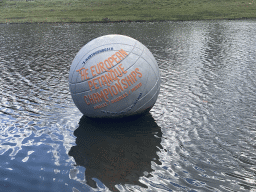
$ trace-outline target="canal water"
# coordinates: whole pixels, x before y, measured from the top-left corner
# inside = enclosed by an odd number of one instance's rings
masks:
[[[240,20],[238,21],[207,21],[132,23],[72,24],[0,24],[0,177],[0,192],[48,192],[123,191],[256,191],[256,20]],[[157,60],[161,74],[161,89],[157,102],[150,112],[144,116],[123,120],[107,121],[94,121],[83,116],[75,106],[70,95],[68,83],[69,68],[76,54],[84,44],[95,38],[107,34],[121,34],[130,36],[138,40],[148,47]]]

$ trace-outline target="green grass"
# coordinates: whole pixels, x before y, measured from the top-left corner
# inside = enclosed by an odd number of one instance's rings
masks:
[[[173,20],[195,20],[218,19],[231,19],[252,18],[256,18],[256,0],[61,0],[36,0],[28,1],[22,0],[18,1],[0,0],[0,23],[47,22],[91,22],[114,21],[150,21]]]

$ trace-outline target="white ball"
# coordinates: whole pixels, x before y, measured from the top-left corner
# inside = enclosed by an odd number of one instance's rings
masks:
[[[69,86],[74,103],[85,116],[92,117],[120,117],[143,113],[143,112],[152,108],[156,101],[160,88],[160,75],[157,63],[151,52],[142,44],[138,41],[130,37],[122,35],[105,35],[97,38],[89,42],[78,52],[71,65],[69,76]]]

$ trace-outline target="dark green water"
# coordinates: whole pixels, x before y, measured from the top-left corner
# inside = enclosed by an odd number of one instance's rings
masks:
[[[202,21],[180,22],[142,23],[71,24],[22,24],[0,25],[0,186],[0,191],[6,192],[35,191],[55,192],[60,191],[80,192],[85,191],[228,191],[256,191],[256,65],[256,22],[248,20],[240,21]],[[79,49],[90,40],[105,34],[124,34],[137,39],[150,49],[160,66],[162,84],[158,100],[150,113],[142,117],[118,121],[93,121],[82,116],[72,101],[68,86],[68,76],[71,63]]]

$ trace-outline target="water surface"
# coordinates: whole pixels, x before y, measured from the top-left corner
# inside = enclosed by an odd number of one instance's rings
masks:
[[[256,191],[255,181],[256,165],[256,52],[256,22],[248,20],[243,21],[207,21],[140,23],[71,24],[22,24],[0,25],[0,156],[0,191],[48,191],[156,191]],[[130,36],[138,40],[148,47],[155,57],[160,68],[162,84],[158,99],[152,110],[146,116],[126,120],[125,123],[118,121],[96,122],[82,116],[72,101],[68,86],[68,75],[71,62],[81,47],[89,41],[99,36],[108,34],[121,34]]]

